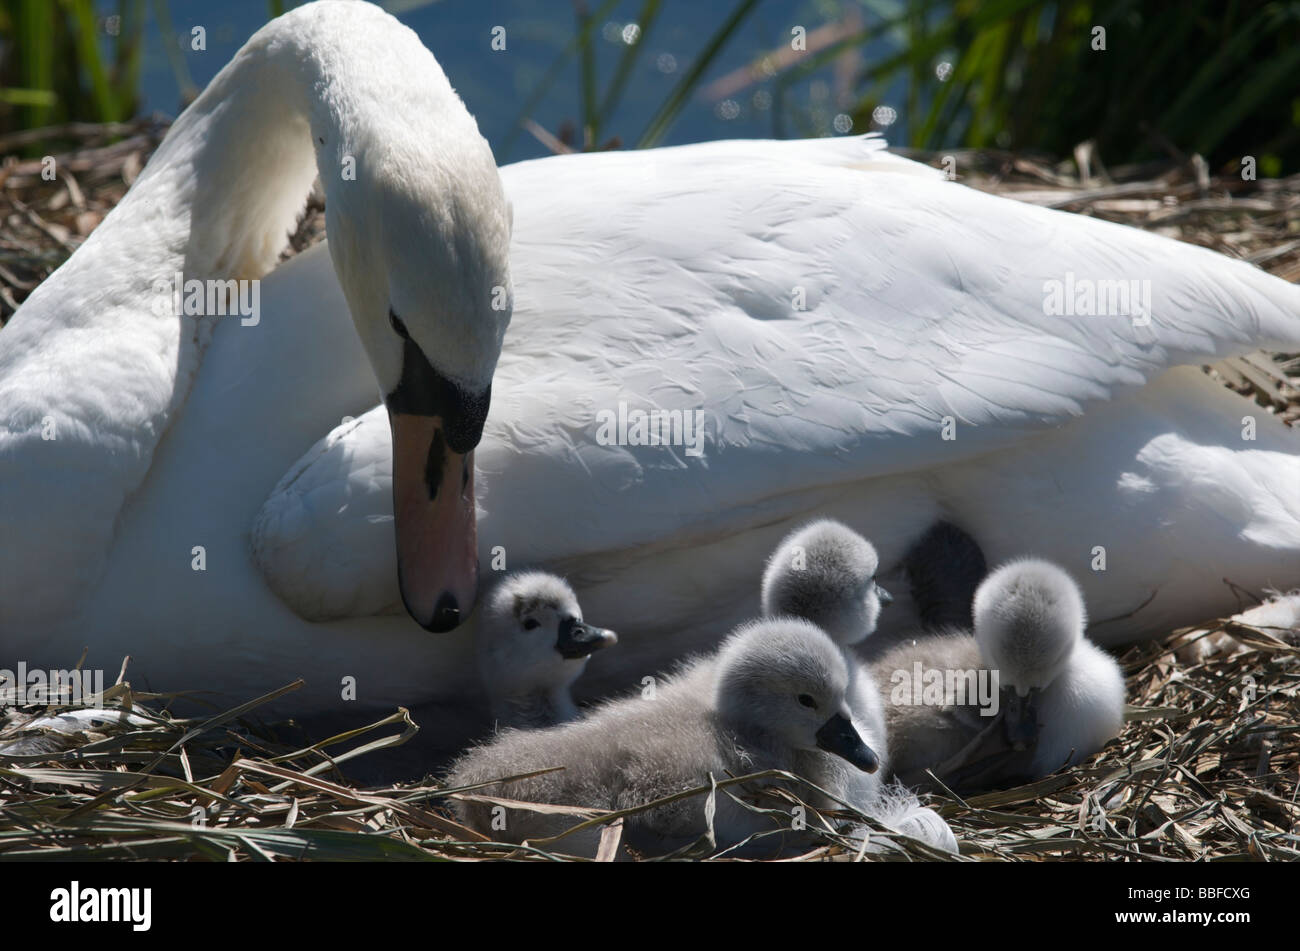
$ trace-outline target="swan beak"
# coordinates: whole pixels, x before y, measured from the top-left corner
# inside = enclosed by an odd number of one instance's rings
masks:
[[[448,632],[460,624],[473,607],[477,595],[478,557],[474,490],[473,451],[458,454],[447,445],[442,417],[403,413],[389,413],[393,437],[393,490],[400,591],[408,613],[425,629],[438,633]]]
[[[595,651],[617,643],[617,635],[613,631],[590,626],[572,617],[566,617],[559,626],[556,649],[564,659],[585,658]]]
[[[1030,689],[1023,698],[1013,687],[1003,688],[1002,707],[1005,717],[1005,729],[1007,738],[1015,750],[1033,749],[1036,745],[1039,731],[1039,724],[1037,710],[1039,692],[1038,688]]]
[[[888,591],[878,584],[876,586],[876,593],[881,606],[885,607],[893,603],[894,599],[892,595]]]
[[[816,733],[817,747],[825,751],[841,757],[861,770],[870,773],[875,772],[879,767],[879,759],[876,753],[865,744],[848,717],[841,713],[837,713],[826,722]]]

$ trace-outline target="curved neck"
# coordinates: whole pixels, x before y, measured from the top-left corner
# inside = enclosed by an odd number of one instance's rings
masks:
[[[303,76],[279,55],[248,55],[248,47],[222,71],[178,121],[127,198],[128,210],[145,207],[162,213],[160,257],[189,278],[258,278],[274,266],[308,194],[316,170]],[[165,261],[156,259],[140,263],[155,271]]]
[[[341,29],[332,10],[329,16],[283,17],[260,29],[180,117],[120,207],[100,228],[110,234],[119,226],[139,228],[147,217],[161,240],[155,255],[137,257],[140,267],[153,274],[183,271],[187,278],[257,278],[274,267],[319,170],[328,203],[335,186],[346,173],[344,163],[367,117],[357,103],[374,102],[372,89],[402,57],[365,48],[378,40],[372,32]]]
[[[85,590],[100,576],[123,503],[145,478],[156,447],[190,391],[217,319],[177,314],[172,307],[175,276],[213,282],[257,278],[274,265],[319,167],[330,213],[331,254],[337,254],[336,216],[360,218],[372,205],[370,187],[345,188],[343,156],[379,165],[386,156],[408,172],[398,183],[451,181],[459,155],[412,146],[412,128],[471,141],[486,175],[491,156],[432,55],[409,29],[369,3],[323,2],[301,6],[261,28],[180,117],[129,192],[69,260],[35,290],[0,334],[0,436],[8,436],[10,472],[0,451],[0,512],[21,511],[6,528],[19,538],[48,535],[43,515],[76,497],[85,516],[78,533],[48,542],[46,561],[32,559],[29,569],[0,572],[0,613],[12,612],[15,603],[34,616],[64,610],[63,590]],[[436,177],[415,162],[430,153],[444,157],[449,170]],[[363,250],[375,246],[374,235],[337,230]],[[355,254],[354,274],[374,272],[373,260]],[[41,442],[42,428],[53,426],[58,442]]]

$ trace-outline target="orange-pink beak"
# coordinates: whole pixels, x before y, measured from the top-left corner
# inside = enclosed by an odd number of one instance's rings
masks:
[[[474,604],[477,592],[478,559],[473,475],[473,449],[461,455],[448,446],[443,417],[390,412],[393,450],[393,488],[400,589],[407,612],[425,629],[439,633],[452,630],[466,618]]]

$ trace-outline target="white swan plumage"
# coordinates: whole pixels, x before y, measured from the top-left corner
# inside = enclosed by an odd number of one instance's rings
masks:
[[[294,449],[295,434],[338,423],[325,398],[297,401],[299,387],[373,402],[378,382],[394,430],[396,523],[403,596],[412,615],[432,629],[449,629],[474,599],[477,577],[471,456],[487,412],[491,379],[510,314],[509,211],[489,147],[433,57],[412,31],[369,4],[325,3],[281,17],[257,33],[178,119],[126,197],[67,262],[31,294],[0,339],[0,477],[0,508],[7,527],[0,605],[14,626],[67,611],[124,557],[119,529],[133,507],[155,495],[169,445],[197,430],[216,456],[234,448],[217,437],[240,433],[253,454],[277,441]],[[222,314],[234,301],[216,299],[271,268],[317,172],[326,197],[331,259],[366,358],[334,376],[304,381],[295,348],[331,348],[328,323],[302,324],[285,339],[261,323],[283,324],[280,300],[236,320],[187,311],[193,282],[221,282],[197,298]],[[231,362],[231,326],[274,363],[280,379],[245,387],[251,368]],[[221,476],[233,467],[214,457],[188,502],[220,507]],[[224,433],[203,429],[208,408],[225,415]],[[249,400],[278,428],[265,438]]]
[[[432,636],[400,613],[389,425],[381,405],[403,353],[353,261],[410,275],[402,320],[445,375],[481,389],[504,322],[490,291],[513,285],[513,315],[492,380],[492,403],[472,478],[486,493],[478,523],[478,551],[564,573],[588,612],[620,630],[620,652],[589,688],[608,692],[701,647],[753,612],[753,582],[767,553],[791,527],[820,514],[869,534],[888,569],[934,519],[957,519],[997,562],[1033,546],[1082,581],[1100,641],[1114,643],[1220,613],[1231,596],[1219,582],[1290,588],[1300,562],[1300,437],[1204,376],[1195,365],[1256,349],[1300,347],[1300,290],[1247,264],[1137,230],[978,193],[885,151],[879,138],[711,143],[641,152],[572,155],[521,163],[499,170],[514,211],[509,277],[491,242],[505,235],[477,131],[447,86],[434,122],[374,123],[405,187],[428,186],[407,209],[461,194],[453,238],[482,237],[458,258],[387,224],[404,219],[327,196],[329,241],[264,275],[260,324],[141,320],[140,260],[172,262],[186,242],[214,274],[258,276],[270,267],[312,175],[312,163],[280,161],[312,145],[305,122],[270,123],[286,103],[251,71],[278,44],[339,50],[336,93],[366,116],[402,114],[405,59],[422,64],[416,98],[446,80],[410,32],[368,5],[307,4],[263,28],[177,124],[125,201],[0,332],[0,644],[12,655],[64,667],[89,642],[94,663],[114,667],[130,652],[136,674],[160,685],[204,682],[241,696],[305,675],[298,710],[338,710],[341,678],[355,678],[358,704],[386,706],[468,695],[471,631]],[[1151,318],[1049,316],[1043,287],[1068,275],[1151,282]],[[704,440],[695,448],[598,439],[598,415],[621,407],[704,414]],[[453,319],[420,312],[442,292],[469,296]],[[270,180],[292,165],[293,174],[248,196],[247,174]],[[881,628],[912,622],[906,602],[888,613]],[[278,132],[247,144],[256,117]],[[1254,441],[1242,441],[1242,417],[1258,416]],[[207,570],[193,571],[194,547],[203,546]],[[39,439],[51,415],[59,438]],[[1091,570],[1101,547],[1108,570]]]

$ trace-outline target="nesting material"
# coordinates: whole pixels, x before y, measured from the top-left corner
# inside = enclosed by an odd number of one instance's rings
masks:
[[[166,714],[175,695],[133,693],[125,679],[107,690],[102,705],[152,720],[152,726],[87,731],[76,747],[26,756],[0,755],[0,857],[210,860],[319,859],[512,859],[549,862],[565,856],[561,847],[496,843],[456,822],[449,807],[454,794],[433,780],[374,788],[359,787],[348,780],[349,763],[358,756],[376,757],[409,739],[418,729],[404,710],[342,736],[297,743],[249,721],[277,692],[211,716],[185,720]],[[1178,859],[1300,860],[1300,648],[1272,632],[1228,621],[1175,632],[1169,638],[1131,649],[1123,658],[1129,701],[1124,731],[1095,757],[1032,784],[964,799],[941,793],[931,802],[961,841],[961,859],[1028,861]],[[681,800],[728,796],[739,784],[764,788],[764,807],[786,809],[803,802],[811,841],[801,860],[900,861],[943,859],[944,853],[845,808],[830,812],[808,804],[817,794],[808,784],[776,772],[726,779],[679,793]],[[1179,664],[1173,652],[1196,631],[1229,631],[1246,649],[1189,666]],[[832,820],[855,817],[893,847],[876,853],[832,830]],[[659,803],[633,808],[624,816],[556,806],[581,821],[613,829],[618,820]],[[17,739],[26,716],[0,729],[0,744]]]

